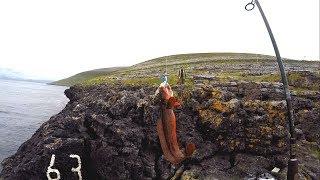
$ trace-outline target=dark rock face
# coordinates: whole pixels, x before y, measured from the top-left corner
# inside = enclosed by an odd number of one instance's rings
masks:
[[[65,109],[42,125],[33,136],[20,147],[16,154],[6,159],[3,163],[3,170],[0,176],[5,179],[47,179],[46,174],[52,154],[56,154],[53,168],[60,170],[62,179],[78,179],[78,175],[70,170],[78,166],[77,160],[68,156],[74,154],[81,156],[81,170],[83,179],[168,179],[172,177],[183,179],[213,179],[250,178],[263,175],[268,176],[274,167],[280,168],[282,173],[273,175],[281,179],[286,178],[283,174],[286,170],[288,146],[288,132],[286,124],[285,104],[280,84],[237,82],[232,83],[213,83],[209,85],[196,86],[195,90],[189,91],[183,86],[174,87],[174,91],[182,101],[182,109],[176,109],[178,137],[181,147],[185,147],[185,142],[192,142],[196,144],[197,149],[193,156],[185,161],[180,168],[172,166],[161,157],[162,153],[156,130],[156,122],[159,117],[159,107],[155,95],[156,87],[148,87],[114,86],[102,85],[91,87],[72,87],[64,92],[70,100]],[[298,158],[302,167],[302,178],[320,177],[320,160],[315,153],[320,151],[319,134],[320,130],[319,109],[317,105],[319,94],[304,96],[294,97],[294,103],[296,123],[301,135],[301,141],[297,147],[299,149]],[[308,154],[308,158],[302,158]]]
[[[286,140],[288,135],[288,132],[286,128],[286,117],[285,119],[286,106],[285,101],[278,100],[262,101],[261,94],[261,85],[247,83],[245,88],[243,84],[226,84],[223,88],[211,86],[199,89],[204,97],[198,99],[204,99],[203,106],[200,106],[198,110],[203,133],[207,133],[208,134],[207,138],[216,143],[221,151],[232,152],[250,152],[265,156],[270,154],[285,153],[288,148]],[[280,91],[271,99],[277,99],[283,93]],[[230,89],[230,91],[225,91],[222,89]],[[272,91],[267,94],[272,95]],[[235,91],[231,91],[233,87]],[[235,98],[239,96],[243,98]],[[265,91],[269,91],[267,88]]]

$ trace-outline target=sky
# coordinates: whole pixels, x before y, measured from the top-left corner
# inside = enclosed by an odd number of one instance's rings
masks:
[[[257,8],[249,12],[245,11],[244,7],[250,0],[112,0],[56,0],[52,1],[42,0],[10,0],[8,1],[0,1],[0,67],[23,73],[29,78],[37,79],[56,80],[67,77],[86,70],[117,66],[128,66],[154,58],[169,55],[187,53],[216,52],[243,52],[275,55],[269,37]],[[269,21],[283,58],[319,60],[319,0],[259,0]]]

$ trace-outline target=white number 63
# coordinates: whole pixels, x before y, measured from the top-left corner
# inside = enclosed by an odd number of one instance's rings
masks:
[[[52,166],[54,166],[55,156],[56,155],[52,154],[50,163],[48,168],[47,169],[47,173],[46,173],[48,180],[60,180],[61,178],[61,177],[60,173],[58,169],[53,169]],[[82,180],[81,169],[81,161],[80,156],[73,154],[72,154],[68,157],[75,158],[76,158],[78,163],[78,167],[75,168],[71,168],[72,173],[73,172],[77,172],[79,179],[80,180]],[[56,178],[51,178],[51,177],[50,173],[54,173],[56,174]]]

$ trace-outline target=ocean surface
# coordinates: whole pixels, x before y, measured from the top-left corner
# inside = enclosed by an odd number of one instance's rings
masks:
[[[53,115],[57,114],[64,108],[68,101],[64,94],[64,90],[68,87],[49,85],[42,83],[30,82],[24,81],[2,80],[0,78],[0,162],[5,158],[15,153],[21,144],[30,138],[39,127]],[[2,168],[0,164],[0,172]]]

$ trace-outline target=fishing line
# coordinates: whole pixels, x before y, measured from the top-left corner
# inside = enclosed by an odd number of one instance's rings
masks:
[[[167,70],[167,57],[165,57],[165,66],[166,64],[165,75],[169,74],[168,73]]]

